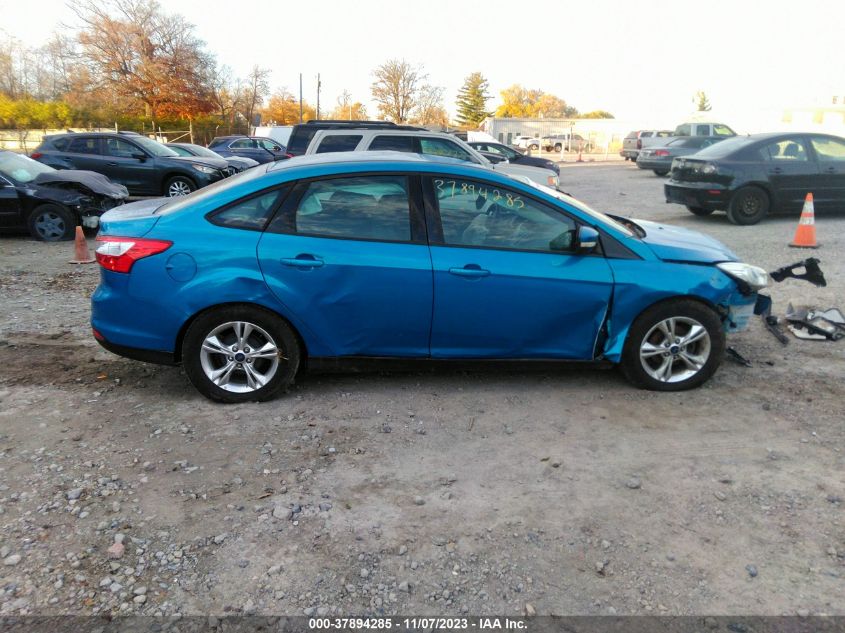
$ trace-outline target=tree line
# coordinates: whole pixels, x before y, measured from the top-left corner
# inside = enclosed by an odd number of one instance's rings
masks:
[[[227,65],[219,63],[184,16],[167,12],[156,0],[76,0],[70,5],[80,24],[76,34],[57,33],[41,47],[28,47],[0,30],[0,128],[49,128],[117,126],[146,132],[155,127],[184,129],[189,123],[203,141],[222,133],[246,132],[255,120],[283,125],[299,122],[301,106],[303,121],[318,117],[314,104],[299,101],[287,87],[270,88],[270,70],[257,65],[244,77],[236,77]],[[444,102],[444,88],[431,83],[422,66],[391,58],[372,71],[371,95],[379,110],[376,117],[397,122],[446,127],[451,124]],[[493,111],[487,110],[489,83],[479,71],[468,75],[457,97],[455,125],[467,128],[475,127],[488,116],[521,117],[575,117],[579,112],[557,96],[515,85],[501,91],[502,103]],[[358,120],[371,118],[363,104],[344,89],[329,112],[320,112],[321,117]],[[600,111],[580,116],[611,117],[609,113]]]

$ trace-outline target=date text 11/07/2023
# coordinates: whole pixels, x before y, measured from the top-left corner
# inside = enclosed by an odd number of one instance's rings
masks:
[[[369,618],[341,617],[339,618],[309,618],[308,623],[309,630],[357,631],[364,630],[383,630],[420,631],[443,630],[447,631],[458,630],[505,630],[528,631],[528,621],[523,618],[493,617],[456,618],[440,617],[391,617]]]

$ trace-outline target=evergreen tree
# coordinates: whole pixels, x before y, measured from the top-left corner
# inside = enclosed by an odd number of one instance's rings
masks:
[[[457,121],[462,125],[476,127],[491,114],[486,109],[486,103],[491,97],[486,93],[490,85],[480,72],[472,72],[465,80],[463,85],[458,94],[457,103]]]
[[[704,91],[697,91],[693,98],[693,102],[696,103],[698,111],[711,111],[711,106],[709,100]]]

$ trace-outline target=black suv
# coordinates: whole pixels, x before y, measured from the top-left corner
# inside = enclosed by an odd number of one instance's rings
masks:
[[[315,134],[320,130],[353,128],[362,129],[379,129],[422,130],[426,128],[404,125],[400,125],[387,121],[364,121],[342,120],[314,120],[304,123],[293,125],[286,150],[290,156],[304,155]]]
[[[224,158],[183,157],[161,143],[136,133],[116,132],[112,133],[71,133],[45,136],[40,146],[31,154],[32,158],[57,169],[77,169],[94,171],[105,175],[113,181],[125,185],[131,195],[150,196],[180,196],[224,178],[228,163]]]

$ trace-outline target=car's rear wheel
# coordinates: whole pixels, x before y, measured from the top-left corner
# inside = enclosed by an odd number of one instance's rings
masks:
[[[653,170],[656,176],[662,177],[666,176],[669,172],[669,170],[665,170],[663,169],[657,170]]]
[[[562,150],[562,145],[560,144],[555,144],[554,147],[554,151],[557,152],[561,152]]]
[[[169,197],[177,197],[187,195],[196,189],[195,183],[189,178],[182,176],[176,176],[169,179],[166,184],[164,194]]]
[[[706,216],[711,215],[714,211],[713,209],[709,209],[701,207],[689,206],[685,206],[689,211],[695,215],[700,216]]]
[[[725,337],[719,316],[709,307],[699,302],[682,299],[675,299],[655,305],[643,312],[635,321],[630,329],[623,353],[621,367],[627,378],[635,385],[656,391],[681,391],[699,386],[712,376],[718,367],[724,354]]]
[[[269,400],[292,383],[300,364],[300,348],[296,335],[286,322],[271,312],[255,306],[236,305],[218,308],[200,315],[189,327],[184,338],[182,350],[182,362],[190,381],[204,396],[216,401],[229,403]]]
[[[727,216],[730,222],[737,225],[752,225],[758,223],[765,217],[769,210],[770,202],[767,193],[759,187],[751,186],[747,186],[736,191],[732,197],[727,210]]]
[[[36,239],[46,241],[59,241],[73,239],[77,223],[76,218],[67,208],[54,204],[44,204],[35,208],[28,217],[28,228],[32,236]]]

